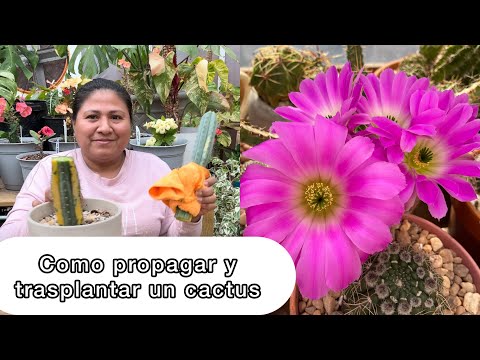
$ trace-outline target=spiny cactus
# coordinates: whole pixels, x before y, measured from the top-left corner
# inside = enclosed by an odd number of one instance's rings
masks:
[[[198,133],[196,137],[196,140],[193,151],[193,156],[192,161],[201,166],[206,167],[210,161],[217,127],[216,113],[209,111],[202,116],[198,129]],[[184,211],[177,207],[175,215],[176,219],[183,221],[191,221],[192,216],[189,212]]]
[[[346,48],[346,53],[347,61],[349,61],[354,72],[358,72],[364,65],[363,52],[362,46],[360,45],[347,45]]]
[[[449,306],[440,292],[442,285],[442,278],[433,271],[427,255],[422,252],[414,253],[411,247],[401,248],[397,241],[391,243],[387,249],[371,257],[363,266],[362,277],[347,288],[344,292],[342,308],[345,314],[350,314],[415,315],[441,313],[444,308]]]
[[[315,76],[319,72],[323,71],[330,64],[325,54],[308,50],[298,50],[290,46],[284,45],[279,46],[270,46],[259,48],[253,60],[253,67],[250,85],[254,87],[260,98],[274,108],[282,101],[288,101],[288,94],[294,91],[298,91],[300,82],[306,78]]]
[[[409,75],[414,75],[418,77],[428,77],[435,86],[441,90],[451,89],[457,93],[469,93],[470,101],[476,103],[480,102],[480,91],[478,91],[480,80],[480,45],[424,45],[420,47],[419,52],[404,59],[400,66],[400,70],[405,72]]]
[[[83,224],[83,216],[79,180],[75,164],[73,158],[69,157],[52,157],[52,173],[51,188],[54,210],[57,217],[57,221],[60,226],[70,226]]]

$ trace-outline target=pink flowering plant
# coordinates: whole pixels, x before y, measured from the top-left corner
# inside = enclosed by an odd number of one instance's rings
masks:
[[[39,148],[40,154],[43,159],[43,146],[44,142],[51,138],[55,136],[55,132],[49,127],[45,126],[37,132],[30,130],[30,135],[34,138],[34,142]]]
[[[15,105],[15,109],[9,105],[5,98],[0,98],[0,123],[5,123],[9,126],[7,131],[0,131],[0,138],[4,138],[8,139],[10,143],[20,143],[20,136],[19,128],[20,126],[18,114],[19,115],[24,118],[28,116],[32,113],[32,108],[23,101],[18,101]]]
[[[339,74],[334,66],[312,79],[303,80],[298,91],[288,95],[294,106],[278,107],[276,112],[292,122],[274,122],[271,129],[279,137],[264,142],[244,152],[244,156],[261,163],[248,166],[241,179],[241,207],[246,209],[247,225],[244,236],[263,236],[279,242],[290,254],[295,264],[299,289],[303,296],[314,299],[325,296],[329,290],[340,291],[361,277],[362,263],[371,255],[385,250],[392,241],[391,227],[400,223],[403,214],[411,209],[419,199],[426,203],[432,216],[439,219],[446,215],[447,207],[440,186],[461,202],[476,199],[474,188],[462,176],[480,176],[480,162],[474,161],[469,152],[480,147],[480,119],[476,119],[479,107],[469,104],[466,95],[456,96],[451,90],[439,91],[429,84],[429,80],[387,70],[378,77],[374,75],[355,75],[347,62]]]

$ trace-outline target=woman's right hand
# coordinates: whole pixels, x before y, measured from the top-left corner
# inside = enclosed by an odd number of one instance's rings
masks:
[[[45,202],[51,202],[52,200],[51,190],[49,189],[45,191]],[[42,204],[42,202],[37,200],[34,200],[32,203],[32,207],[34,207],[38,205]]]

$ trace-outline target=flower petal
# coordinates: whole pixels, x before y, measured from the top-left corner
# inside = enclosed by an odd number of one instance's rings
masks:
[[[329,177],[333,168],[332,164],[334,164],[338,154],[345,144],[347,133],[347,128],[337,124],[327,119],[317,116],[317,121],[314,127],[314,134],[315,138],[314,143],[317,147],[316,150],[317,156],[318,168],[323,178],[324,177]]]
[[[439,219],[443,218],[447,212],[447,207],[444,196],[437,184],[429,180],[423,176],[419,176],[416,183],[418,198],[427,204],[430,213],[434,218]]]
[[[373,142],[369,139],[365,137],[357,136],[352,139],[346,143],[339,153],[336,162],[336,171],[337,175],[341,177],[346,176],[358,167],[362,165],[368,158],[370,158],[374,150],[374,146]]]
[[[449,156],[449,160],[451,160],[463,155],[471,151],[476,149],[480,149],[480,142],[474,142],[469,144],[463,145],[457,148],[451,152]]]
[[[289,150],[285,147],[280,139],[272,139],[261,143],[244,152],[243,155],[248,158],[255,160],[270,166],[271,167],[294,178],[301,178],[304,174],[301,167],[298,165],[292,157]]]
[[[453,197],[463,202],[473,200],[477,198],[476,194],[474,189],[470,183],[458,177],[451,176],[445,177],[434,180],[439,184]]]
[[[309,123],[313,124],[315,120],[306,114],[300,109],[294,107],[288,106],[280,106],[282,107],[278,107],[273,111],[275,112],[286,119],[297,122],[305,123]]]
[[[280,243],[283,239],[295,229],[302,219],[299,210],[292,207],[292,209],[276,217],[272,217],[249,224],[245,229],[244,236],[259,236],[268,238]]]
[[[406,186],[399,194],[400,199],[403,203],[407,203],[408,201],[411,197],[413,192],[414,192],[416,181],[410,172],[404,168],[404,165],[401,165],[400,169],[404,175],[406,180]]]
[[[473,160],[461,160],[457,159],[449,163],[449,167],[447,173],[449,174],[453,174],[469,176],[480,177],[480,162]]]
[[[470,142],[473,137],[479,132],[480,128],[480,118],[469,122],[460,128],[457,128],[454,132],[447,134],[449,135],[447,141],[449,145],[455,145]]]
[[[297,275],[297,283],[301,294],[310,299],[318,299],[326,295],[329,289],[326,284],[325,271],[326,262],[325,259],[325,233],[324,224],[316,223],[311,229],[309,236],[305,238],[304,244],[298,260],[296,269]]]
[[[397,145],[394,145],[390,146],[385,149],[387,154],[388,161],[395,164],[398,164],[402,162],[404,158],[404,154],[400,147]]]
[[[340,291],[347,287],[348,285],[359,278],[362,272],[362,268],[359,255],[355,247],[339,226],[329,226],[326,231],[324,240],[325,244],[325,254],[326,264],[325,269],[326,283],[329,288],[335,291]]]
[[[296,187],[285,183],[271,180],[263,180],[259,181],[249,181],[241,184],[240,204],[242,208],[273,202],[281,202],[291,200],[296,198]]]
[[[383,200],[367,198],[353,196],[349,198],[348,204],[349,208],[355,211],[367,214],[374,214],[381,221],[390,226],[399,223],[404,211],[403,203],[398,196],[388,200]]]
[[[397,165],[386,162],[377,162],[357,170],[346,179],[347,185],[347,189],[346,193],[352,196],[356,196],[373,198],[386,200],[394,197],[406,187],[405,177],[400,170]]]
[[[287,202],[274,202],[253,206],[246,208],[247,226],[254,223],[274,217],[281,217],[285,213],[295,208],[291,202],[285,201]]]
[[[302,166],[304,173],[308,174],[313,173],[318,174],[317,163],[317,150],[318,144],[314,140],[314,127],[309,124],[292,123],[282,122],[274,122],[271,128],[279,137],[283,144],[289,151],[296,163]],[[298,133],[302,133],[302,141],[299,141]]]
[[[400,146],[403,152],[411,152],[414,147],[415,147],[416,141],[417,138],[415,134],[410,133],[408,130],[403,130],[402,133],[400,142]]]
[[[436,130],[435,126],[431,125],[423,124],[412,125],[408,130],[409,132],[413,134],[427,136],[432,136],[436,134]]]
[[[311,228],[312,220],[311,218],[304,218],[294,229],[292,226],[292,232],[285,237],[280,243],[288,252],[292,258],[294,262],[295,266],[297,266],[300,254],[302,250],[305,240],[312,236],[310,228]]]
[[[350,239],[360,250],[369,254],[384,250],[392,240],[392,235],[390,231],[389,226],[380,220],[373,214],[367,214],[350,209],[345,211],[345,215],[341,225],[346,234]]]
[[[289,94],[289,98],[294,105],[299,108],[305,112],[309,114],[316,114],[316,108],[315,104],[313,104],[309,98],[300,92],[293,92]]]

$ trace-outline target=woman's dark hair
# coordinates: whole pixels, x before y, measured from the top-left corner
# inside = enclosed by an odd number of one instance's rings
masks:
[[[133,121],[132,102],[129,93],[119,84],[111,80],[101,78],[97,78],[92,80],[84,85],[79,87],[74,97],[72,108],[72,121],[75,121],[78,113],[83,104],[95,91],[102,90],[110,90],[115,92],[124,102],[128,109],[130,117],[130,121]]]

